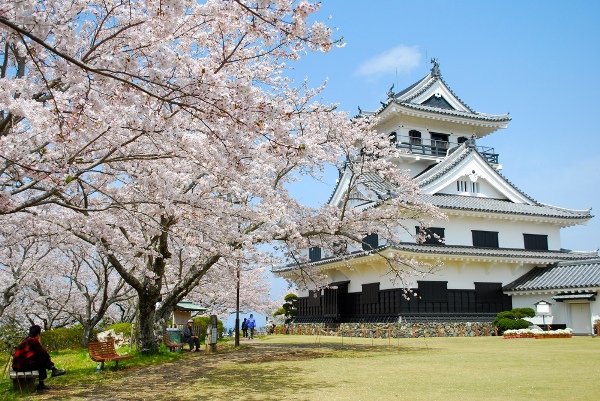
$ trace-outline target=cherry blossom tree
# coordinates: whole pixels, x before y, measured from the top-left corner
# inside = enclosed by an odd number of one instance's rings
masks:
[[[33,219],[44,219],[90,245],[138,295],[139,346],[156,352],[158,337],[177,302],[201,285],[205,295],[231,286],[230,270],[242,257],[246,266],[268,266],[277,257],[280,262],[304,263],[303,250],[314,245],[330,248],[341,241],[358,246],[367,232],[393,243],[401,240],[398,221],[442,215],[417,199],[418,191],[408,176],[397,171],[392,161],[397,152],[385,137],[374,132],[371,120],[349,121],[348,115],[316,101],[322,88],[310,89],[306,82],[296,87],[285,75],[286,63],[295,60],[308,50],[328,51],[336,45],[327,26],[323,22],[307,23],[318,4],[281,0],[246,1],[242,0],[150,0],[142,2],[71,0],[23,0],[0,5],[3,58],[0,83],[0,213],[6,215],[28,213]],[[320,177],[327,164],[354,172],[342,207],[305,208],[289,195],[288,186],[302,176]],[[379,207],[358,211],[350,207],[361,179],[373,172],[396,186],[398,194],[380,200]],[[405,269],[420,269],[416,262],[382,254],[399,278]],[[258,249],[266,243],[278,243],[275,254],[267,255]]]

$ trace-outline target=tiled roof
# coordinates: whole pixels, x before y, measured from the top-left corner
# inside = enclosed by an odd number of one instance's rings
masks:
[[[503,287],[504,291],[526,291],[537,290],[570,289],[600,287],[600,259],[596,259],[565,262],[558,263],[547,267],[541,267],[535,268],[511,283]]]
[[[534,204],[517,203],[506,200],[461,195],[443,194],[437,194],[422,194],[417,197],[423,201],[434,205],[442,209],[447,209],[480,212],[508,214],[514,215],[569,219],[588,219],[592,217],[589,210],[580,210],[561,208],[536,202],[532,199],[528,197]],[[394,191],[394,187],[390,184],[374,173],[367,173],[361,181],[365,185],[372,190],[383,200],[390,196],[399,196]],[[422,180],[417,180],[418,184],[421,184]]]
[[[428,195],[423,194],[419,196],[425,202],[430,203],[440,208],[445,209],[499,213],[505,214],[535,216],[553,218],[578,219],[588,219],[592,217],[589,210],[576,210],[560,208],[549,205],[539,204],[530,204],[516,203],[506,200],[457,195],[440,194]]]
[[[412,103],[404,102],[400,102],[396,100],[396,103],[402,106],[421,111],[432,112],[439,114],[448,115],[465,118],[474,119],[482,121],[499,122],[506,122],[511,120],[507,114],[501,115],[495,115],[476,112],[468,112],[456,110],[450,110],[445,108],[441,108]]]
[[[511,120],[508,114],[499,115],[482,113],[477,112],[472,109],[458,97],[446,83],[439,72],[435,73],[432,67],[432,71],[426,76],[398,93],[390,93],[386,103],[382,102],[382,106],[374,112],[366,112],[359,109],[359,116],[368,116],[381,113],[390,103],[395,103],[401,106],[421,111],[439,114],[490,122],[507,122]],[[438,82],[440,82],[466,110],[462,111],[442,107],[428,106],[414,101]]]
[[[355,259],[366,256],[389,249],[413,253],[428,254],[444,256],[455,256],[489,258],[510,258],[526,260],[534,260],[538,263],[553,263],[558,261],[571,260],[581,260],[598,258],[598,251],[584,252],[576,252],[563,250],[559,251],[547,251],[531,250],[508,248],[487,248],[468,246],[444,245],[421,244],[411,243],[402,243],[394,245],[384,245],[375,250],[363,251],[344,256],[328,258],[306,264],[305,266],[320,266],[345,260]],[[275,273],[281,273],[295,270],[299,266],[295,265],[282,266],[271,270]]]
[[[590,210],[579,210],[562,208],[537,202],[515,186],[496,170],[491,167],[490,171],[496,175],[530,201],[533,204],[517,203],[505,200],[472,196],[445,194],[421,194],[419,199],[443,209],[447,209],[531,216],[571,219],[588,219],[592,217]],[[477,151],[473,141],[467,141],[450,153],[439,163],[415,178],[416,184],[422,188],[446,174],[468,156],[473,153],[478,155],[482,161],[487,162]],[[374,173],[366,173],[360,182],[377,193],[382,201],[390,196],[398,196],[401,194],[395,194],[395,188],[390,184]]]
[[[474,154],[478,156],[485,163],[490,166],[492,172],[522,195],[534,203],[538,203],[536,201],[518,188],[490,164],[487,159],[482,156],[478,152],[474,137],[459,146],[450,150],[445,158],[439,163],[415,178],[416,181],[419,186],[423,187],[441,177],[457,165],[469,155]]]

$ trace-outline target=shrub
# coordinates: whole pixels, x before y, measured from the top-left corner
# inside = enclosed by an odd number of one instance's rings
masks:
[[[197,317],[192,320],[194,321],[193,326],[199,331],[198,335],[203,343],[205,341],[206,331],[210,323],[210,316],[200,316],[202,317]],[[217,330],[218,336],[221,336],[224,331],[224,326],[222,321],[218,319],[217,322]]]
[[[535,317],[535,311],[531,308],[515,308],[510,311],[506,311],[498,313],[495,319],[492,324],[497,327],[502,334],[505,330],[520,329],[526,328],[529,326],[529,322],[523,319],[525,317]]]
[[[111,330],[111,329],[115,331],[115,333],[119,334],[119,333],[123,334],[124,338],[128,338],[132,335],[131,334],[132,323],[124,322],[119,322],[121,323],[116,323],[109,326],[104,329],[103,331]]]
[[[80,343],[83,336],[83,326],[79,325],[67,328],[58,328],[42,332],[40,340],[41,342],[48,351],[55,351],[69,349],[75,349],[80,348]]]

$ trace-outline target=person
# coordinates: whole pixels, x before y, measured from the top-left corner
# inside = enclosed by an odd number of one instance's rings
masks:
[[[269,320],[269,322],[267,326],[268,330],[268,334],[274,334],[275,332],[276,325],[273,320]]]
[[[37,370],[39,373],[39,382],[37,388],[38,391],[48,390],[51,388],[46,386],[44,382],[47,377],[47,370],[52,370],[51,376],[55,377],[63,375],[67,372],[61,369],[57,369],[52,361],[50,356],[41,344],[40,341],[41,328],[38,324],[30,327],[28,335],[18,346],[13,356],[13,362],[12,367],[14,371],[19,372]]]
[[[247,322],[247,327],[249,331],[250,339],[253,339],[254,337],[254,330],[256,326],[256,324],[255,319],[254,319],[252,314],[250,314],[250,317]]]
[[[243,337],[246,338],[248,337],[248,331],[247,320],[245,317],[242,323],[241,328],[243,333]]]
[[[189,344],[190,346],[190,352],[194,352],[194,345],[195,347],[195,352],[199,352],[200,350],[200,340],[198,336],[194,335],[192,327],[193,321],[193,320],[189,319],[183,331],[183,338],[184,342]]]

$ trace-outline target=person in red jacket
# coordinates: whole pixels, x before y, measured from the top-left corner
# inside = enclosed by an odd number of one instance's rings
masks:
[[[28,337],[24,339],[18,347],[13,356],[13,362],[12,367],[14,371],[28,371],[37,370],[39,373],[39,382],[37,387],[38,391],[51,389],[43,383],[47,376],[46,370],[52,370],[52,377],[60,376],[65,374],[65,370],[57,369],[52,361],[50,356],[41,344],[40,339],[41,327],[37,325],[30,326]]]

